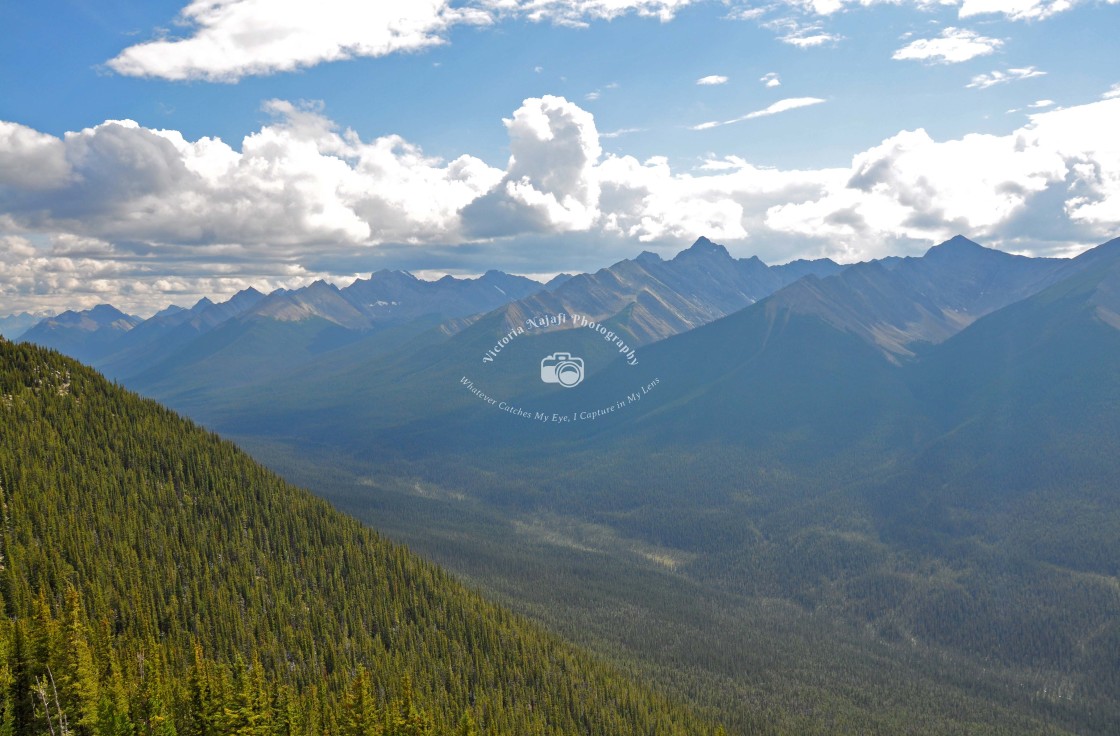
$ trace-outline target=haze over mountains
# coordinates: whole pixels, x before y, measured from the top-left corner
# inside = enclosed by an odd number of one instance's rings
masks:
[[[99,361],[127,385],[161,399],[239,441],[282,472],[560,630],[622,656],[749,733],[760,702],[778,703],[770,720],[790,732],[1107,733],[1120,718],[1120,459],[1120,238],[1068,260],[1015,257],[957,236],[922,255],[844,266],[823,260],[770,268],[753,259],[737,260],[704,238],[669,261],[650,254],[499,300],[478,314],[461,301],[426,312],[401,294],[398,319],[355,318],[386,298],[351,301],[327,283],[266,297],[243,293],[215,324],[177,311],[123,333]],[[563,353],[582,359],[581,382],[570,389],[542,380],[543,359]],[[559,315],[568,320],[516,331],[535,319]]]
[[[10,340],[16,340],[29,329],[33,327],[44,319],[53,315],[45,314],[34,315],[26,312],[23,312],[3,317],[0,317],[0,335]]]
[[[474,280],[446,277],[429,283],[402,271],[379,271],[342,289],[322,281],[298,290],[280,290],[266,296],[251,288],[218,305],[205,298],[189,309],[170,307],[146,321],[124,315],[107,305],[41,322],[24,339],[89,362],[116,378],[135,377],[170,359],[191,362],[192,342],[196,351],[212,351],[214,343],[250,342],[268,332],[267,343],[284,343],[295,362],[372,334],[396,328],[417,334],[440,323],[448,334],[466,329],[478,315],[506,306],[506,321],[517,325],[529,314],[568,311],[606,319],[625,313],[626,328],[639,345],[682,332],[751,304],[804,274],[828,275],[842,268],[828,259],[768,267],[756,258],[734,260],[724,248],[703,238],[668,262],[649,252],[591,274],[558,277],[546,284],[492,270]],[[224,332],[205,341],[199,339],[220,328]]]

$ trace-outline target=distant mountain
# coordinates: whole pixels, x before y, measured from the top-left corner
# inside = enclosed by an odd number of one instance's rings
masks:
[[[1030,297],[984,317],[912,366],[908,377],[916,395],[942,435],[924,451],[921,469],[938,462],[964,473],[971,483],[986,485],[999,476],[1001,493],[1018,495],[1027,490],[1056,484],[1087,492],[1117,470],[1115,451],[1120,432],[1120,303],[1120,237],[1065,263],[1057,282]],[[1116,555],[1114,570],[1120,571],[1120,544],[1111,541],[1106,544]]]
[[[264,299],[264,295],[251,287],[236,294],[224,303],[215,303],[204,297],[189,309],[169,307],[141,323],[132,330],[116,339],[103,357],[94,363],[109,376],[136,375],[174,354],[192,341],[230,320],[243,314]]]
[[[500,367],[479,374],[476,361],[505,333],[538,315],[579,314],[602,322],[642,352],[638,373],[621,366],[580,388],[587,405],[611,404],[636,375],[666,379],[658,404],[687,402],[697,414],[697,436],[721,435],[743,415],[780,416],[779,403],[787,400],[821,412],[834,404],[840,377],[860,382],[867,400],[853,413],[834,422],[876,421],[873,410],[891,390],[902,396],[908,391],[890,365],[913,360],[916,354],[960,331],[980,316],[1044,287],[1069,266],[1060,259],[1027,259],[989,249],[959,237],[930,249],[924,256],[858,264],[844,268],[828,260],[768,267],[756,258],[733,260],[724,248],[703,237],[668,262],[648,252],[595,273],[573,277],[555,288],[506,305],[487,315],[443,325],[449,337],[400,346],[388,357],[376,341],[357,342],[332,352],[322,363],[303,363],[295,373],[270,373],[238,399],[208,402],[198,383],[140,385],[167,399],[191,393],[191,410],[236,412],[239,433],[253,417],[276,416],[253,424],[296,424],[308,430],[324,422],[355,425],[354,442],[377,426],[392,434],[403,416],[426,438],[425,419],[431,417],[440,440],[467,441],[488,436],[486,432],[445,432],[438,427],[479,422],[468,410],[475,398],[455,383],[465,373],[493,376],[488,388],[507,396],[524,396],[527,403],[549,408],[568,399],[549,395],[532,369],[532,354],[553,352],[541,335],[527,336],[505,351]],[[587,358],[589,376],[614,360],[602,341],[568,325],[556,332],[556,346]],[[789,386],[786,372],[793,363],[801,366],[804,387]],[[731,384],[756,387],[754,393],[726,392]],[[760,423],[736,432],[741,437],[768,427]],[[415,395],[429,398],[425,406],[409,408]],[[815,349],[822,354],[819,362],[806,359]],[[678,421],[665,417],[669,434]],[[839,351],[826,360],[825,345]],[[208,390],[221,392],[226,384],[220,381]],[[661,346],[658,338],[682,336]],[[457,420],[451,418],[460,407],[466,412]],[[247,408],[256,403],[261,414]]]
[[[180,356],[169,362],[167,369],[134,376],[129,385],[186,409],[209,411],[260,401],[262,413],[285,416],[309,395],[323,403],[307,409],[315,416],[303,424],[310,431],[325,430],[335,412],[346,413],[342,421],[370,428],[395,422],[394,407],[418,419],[474,401],[472,395],[457,388],[465,366],[472,365],[506,332],[542,315],[568,314],[603,321],[635,348],[705,323],[750,304],[802,275],[838,273],[844,268],[827,259],[771,269],[757,258],[733,259],[724,247],[702,238],[667,262],[648,252],[599,271],[553,282],[553,290],[544,289],[487,313],[439,322],[418,323],[389,334],[375,332],[355,340],[343,335],[315,339],[312,349],[309,335],[273,343],[273,349],[257,344],[246,329],[231,324],[220,331],[230,335],[217,347],[217,333],[205,342],[220,352],[198,343],[193,357]],[[511,382],[505,390],[519,392],[539,388],[539,372],[519,368],[539,343],[530,339],[520,341],[518,361],[505,361],[492,372]],[[586,331],[572,331],[570,322],[555,333],[561,348],[589,341],[581,354],[594,357],[589,372],[607,365],[618,352]],[[417,412],[405,408],[417,396],[428,396],[430,404]],[[412,278],[399,273],[378,278],[414,287]],[[235,385],[238,398],[217,400]],[[244,417],[260,418],[248,410]]]
[[[343,297],[364,314],[372,325],[397,325],[434,314],[446,320],[490,311],[512,301],[526,297],[544,288],[540,283],[524,277],[510,275],[492,269],[476,279],[462,279],[446,276],[436,281],[423,281],[406,272],[381,270],[366,280],[359,279],[341,291]]]
[[[361,354],[380,353],[433,328],[444,320],[466,316],[477,310],[487,310],[543,288],[540,282],[491,270],[477,279],[460,279],[448,276],[430,283],[400,271],[379,271],[342,289],[321,280],[297,290],[279,290],[263,297],[241,300],[246,307],[181,340],[156,339],[140,356],[135,352],[114,354],[97,364],[109,374],[155,395],[238,386],[267,379],[294,370],[346,345],[359,344]]]
[[[596,321],[613,320],[613,324],[627,332],[635,344],[642,345],[689,330],[747,306],[805,275],[828,276],[844,268],[828,259],[769,267],[757,258],[733,259],[723,246],[702,237],[668,262],[647,250],[632,260],[625,260],[591,274],[582,274],[551,285],[547,290],[512,303],[504,308],[508,326],[517,325],[534,316],[562,313],[584,315]]]
[[[930,249],[924,256],[858,264],[829,279],[806,278],[774,295],[770,309],[787,309],[796,314],[813,314],[869,343],[894,360],[911,358],[922,343],[935,344],[962,330],[979,317],[1037,292],[1061,272],[1066,262],[1060,259],[1027,258],[984,247],[960,236]]]
[[[91,363],[116,379],[147,377],[144,381],[174,380],[177,372],[220,350],[227,352],[231,364],[267,372],[294,365],[325,350],[360,339],[367,334],[411,325],[420,332],[443,320],[458,318],[489,310],[542,289],[542,283],[492,270],[474,280],[448,277],[429,283],[402,271],[379,271],[342,289],[322,281],[294,290],[280,289],[266,296],[251,287],[218,304],[205,297],[188,310],[172,305],[145,321],[123,315],[106,304],[84,313],[68,312],[38,325],[23,338]],[[273,362],[253,364],[265,354]],[[220,328],[221,335],[207,337]]]
[[[43,320],[52,315],[33,315],[26,312],[0,317],[0,335],[10,340],[15,340],[22,336],[22,334]]]
[[[563,312],[609,321],[637,346],[685,331],[741,308],[806,275],[827,276],[843,269],[828,259],[768,267],[756,258],[733,259],[723,247],[703,237],[668,262],[649,252],[589,275],[558,275],[545,284],[491,270],[476,279],[443,278],[429,283],[402,271],[379,271],[342,289],[321,280],[301,289],[279,290],[265,296],[251,288],[218,305],[205,298],[188,310],[168,308],[125,335],[112,325],[91,324],[80,340],[55,338],[45,344],[90,361],[111,376],[150,388],[178,385],[205,360],[203,370],[213,381],[191,374],[187,384],[222,383],[216,379],[236,376],[243,380],[265,373],[270,376],[299,366],[325,352],[353,343],[353,361],[363,361],[383,352],[387,341],[365,337],[386,330],[405,330],[415,335],[443,321],[446,335],[468,329],[480,315],[501,308],[505,322],[514,326],[530,316]],[[388,338],[387,344],[399,344],[400,334]]]
[[[554,290],[561,285],[573,278],[573,274],[565,273],[560,273],[553,277],[545,284],[545,288],[550,291]]]
[[[41,321],[21,336],[23,341],[58,350],[79,360],[89,363],[95,362],[108,352],[119,338],[142,322],[141,318],[125,314],[111,305],[103,304],[81,312],[69,311]]]
[[[360,330],[370,328],[372,323],[368,315],[344,297],[341,290],[337,287],[324,281],[320,280],[306,287],[292,291],[280,290],[269,295],[252,309],[251,316],[265,318],[281,322],[300,322],[310,319],[321,319],[348,329]]]

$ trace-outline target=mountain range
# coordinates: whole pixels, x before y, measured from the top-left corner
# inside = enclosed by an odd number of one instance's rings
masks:
[[[620,320],[634,343],[643,344],[685,331],[751,304],[805,274],[828,275],[842,268],[830,260],[802,261],[770,268],[756,258],[736,260],[722,247],[703,237],[668,262],[649,252],[591,274],[560,275],[546,284],[492,270],[475,279],[442,278],[429,283],[402,271],[379,271],[342,289],[320,280],[304,288],[263,294],[250,288],[217,305],[205,297],[188,310],[172,306],[145,321],[124,315],[108,305],[43,321],[22,337],[26,341],[53,348],[98,367],[108,375],[141,386],[184,385],[183,375],[216,361],[252,370],[240,375],[272,375],[279,366],[286,370],[350,343],[360,343],[358,354],[377,353],[436,328],[448,335],[468,329],[481,315],[500,309],[507,324],[516,324],[533,313],[579,312],[599,320]],[[185,382],[224,385],[217,375],[212,380]]]
[[[23,312],[0,317],[0,335],[10,340],[18,339],[24,333],[29,329],[48,317],[54,315],[44,314],[33,315],[27,312]]]
[[[128,315],[108,304],[102,304],[91,309],[78,312],[68,310],[56,316],[44,319],[21,334],[21,340],[56,349],[79,360],[89,363],[98,359],[123,335],[142,322],[139,317]]]

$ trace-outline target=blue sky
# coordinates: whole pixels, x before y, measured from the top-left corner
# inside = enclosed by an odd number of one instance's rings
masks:
[[[265,290],[325,278],[341,283],[384,266],[429,274],[475,274],[492,267],[538,275],[597,268],[646,249],[670,255],[702,234],[771,263],[825,255],[843,261],[917,252],[959,231],[990,246],[1037,255],[1071,255],[1120,233],[1120,113],[1120,3],[1058,0],[944,0],[940,2],[625,0],[413,0],[406,2],[219,0],[195,3],[51,0],[0,6],[0,314],[111,302],[140,313],[254,285]]]

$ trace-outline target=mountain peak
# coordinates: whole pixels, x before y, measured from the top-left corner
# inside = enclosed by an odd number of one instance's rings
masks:
[[[186,311],[186,309],[180,306],[173,304],[171,304],[156,313],[152,316],[152,319],[156,319],[169,316],[181,312]]]
[[[399,284],[404,283],[410,283],[420,281],[413,274],[407,271],[401,270],[382,269],[372,273],[368,281],[370,282]]]
[[[106,320],[112,321],[117,319],[126,318],[129,316],[109,304],[98,304],[87,312],[90,317],[97,321]]]
[[[961,235],[957,235],[952,238],[944,242],[932,247],[926,252],[925,256],[936,255],[956,254],[977,253],[991,250]]]
[[[678,254],[677,258],[684,256],[690,257],[694,256],[712,254],[730,259],[730,255],[724,246],[714,243],[706,237],[702,236],[696,240],[692,246]]]

